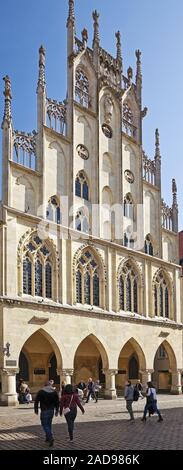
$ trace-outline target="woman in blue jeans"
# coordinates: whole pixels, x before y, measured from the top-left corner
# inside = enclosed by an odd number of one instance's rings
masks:
[[[77,415],[77,406],[80,408],[83,414],[86,412],[81,404],[77,393],[73,391],[73,388],[71,384],[69,384],[65,386],[65,389],[63,395],[61,396],[60,407],[60,415],[64,414],[68,426],[68,430],[70,441],[73,441],[73,437],[74,423],[75,420]]]
[[[153,409],[153,412],[156,412],[158,415],[158,422],[164,421],[159,410],[157,407],[156,389],[154,387],[152,383],[153,382],[147,382],[148,387],[147,391],[146,396],[147,401],[145,406],[142,421],[146,421],[146,417],[147,411]]]

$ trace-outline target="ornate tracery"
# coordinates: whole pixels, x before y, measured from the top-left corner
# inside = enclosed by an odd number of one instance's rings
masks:
[[[82,253],[77,262],[76,273],[76,302],[86,304],[97,306],[101,305],[100,304],[100,278],[99,271],[100,271],[98,263],[95,258],[93,254],[88,249]]]
[[[119,267],[118,272],[118,276],[119,298],[119,309],[125,311],[135,313],[139,313],[140,309],[141,296],[140,289],[141,285],[141,281],[140,276],[136,268],[131,261],[127,261]]]
[[[24,242],[20,241],[18,250],[19,292],[20,295],[24,294],[26,295],[37,296],[57,300],[57,292],[58,260],[55,248],[51,240],[42,241],[35,230],[25,238]]]
[[[154,304],[154,315],[160,317],[168,318],[172,318],[172,288],[170,280],[169,280],[167,275],[162,271],[164,270],[159,270],[156,274],[154,278],[153,284]]]
[[[87,108],[89,107],[89,82],[87,77],[81,68],[78,68],[76,71],[75,82],[75,98],[78,103]]]

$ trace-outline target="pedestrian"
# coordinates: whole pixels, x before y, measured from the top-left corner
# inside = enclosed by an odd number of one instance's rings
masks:
[[[95,401],[97,404],[99,396],[99,390],[103,387],[101,387],[99,379],[98,381],[97,379],[94,383],[94,387]]]
[[[55,411],[55,416],[58,416],[59,404],[59,399],[58,394],[56,390],[53,386],[54,382],[50,380],[46,384],[37,394],[35,399],[34,410],[37,415],[38,413],[38,406],[40,402],[41,413],[40,416],[41,424],[44,430],[46,435],[46,439],[45,442],[49,442],[49,446],[53,446],[54,440],[52,430],[52,422],[54,414],[54,409]]]
[[[61,383],[61,396],[63,394],[65,389],[66,383],[67,382],[63,381]]]
[[[136,390],[138,390],[140,400],[141,399],[145,398],[144,397],[142,393],[143,389],[143,387],[140,381],[141,380],[137,380],[137,382],[135,386]]]
[[[124,397],[126,400],[126,408],[128,412],[130,415],[130,421],[134,421],[134,416],[132,406],[134,395],[134,387],[132,385],[130,380],[129,379],[126,383],[124,395]]]
[[[60,404],[60,416],[61,416],[63,412],[64,415],[67,423],[69,436],[71,442],[73,442],[74,421],[75,421],[77,414],[77,405],[80,409],[84,415],[85,411],[81,403],[80,402],[78,395],[76,392],[75,393],[71,384],[66,384],[64,393],[61,397]]]
[[[20,404],[22,404],[26,403],[26,395],[28,388],[28,386],[23,379],[20,379],[20,380],[18,388],[18,392],[19,392],[18,396],[18,400]]]
[[[94,388],[94,383],[92,378],[90,377],[88,381],[87,388],[88,392],[86,402],[87,404],[90,398],[91,396],[91,398],[95,398],[96,399]]]
[[[150,411],[154,412],[149,414],[157,413],[158,415],[158,422],[164,421],[159,410],[157,407],[157,401],[156,390],[151,381],[150,381],[146,383],[148,386],[146,394],[146,404],[144,409],[144,413],[142,419],[142,421],[146,422],[146,417],[147,411],[152,412]]]
[[[27,388],[25,394],[25,400],[28,405],[30,402],[32,402],[32,396],[30,392],[30,390],[31,389]]]

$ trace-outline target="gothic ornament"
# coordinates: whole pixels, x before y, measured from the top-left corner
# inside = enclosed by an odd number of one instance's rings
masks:
[[[112,138],[112,130],[110,126],[104,123],[102,126],[102,130],[104,134],[107,138]]]
[[[85,160],[87,160],[89,157],[89,152],[87,148],[82,144],[79,144],[76,149],[77,151],[78,156]]]
[[[7,122],[9,128],[12,120],[11,111],[11,101],[12,97],[11,92],[11,83],[10,79],[8,75],[6,75],[3,79],[5,83],[5,88],[3,93],[5,97],[4,113],[2,125],[2,129],[4,123]]]
[[[124,175],[125,175],[125,179],[130,183],[132,184],[133,183],[135,178],[134,179],[134,175],[130,170],[126,169],[128,170],[125,170]]]
[[[106,95],[105,97],[104,104],[104,118],[106,123],[109,124],[110,124],[112,118],[113,108],[113,103],[112,99],[110,95]]]

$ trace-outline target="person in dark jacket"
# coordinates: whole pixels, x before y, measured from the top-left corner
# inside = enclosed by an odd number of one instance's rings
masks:
[[[66,385],[64,393],[61,397],[60,406],[60,415],[61,417],[62,413],[64,414],[68,427],[68,431],[70,439],[70,441],[73,441],[73,437],[74,423],[75,420],[77,415],[77,406],[80,408],[83,414],[86,412],[81,404],[77,393],[73,391],[73,388],[71,384],[67,384],[69,385]]]
[[[129,379],[126,383],[124,395],[124,397],[126,401],[126,408],[128,412],[130,415],[130,421],[134,421],[134,416],[132,407],[134,394],[134,387],[132,385],[130,380]]]
[[[54,414],[54,409],[55,411],[55,416],[58,416],[59,404],[59,398],[55,388],[53,385],[54,382],[51,380],[46,383],[45,387],[38,392],[35,399],[34,410],[37,415],[38,413],[38,407],[40,402],[41,413],[40,416],[41,424],[45,432],[46,436],[46,442],[49,442],[49,445],[52,446],[54,442],[54,440],[52,430],[52,422]]]

